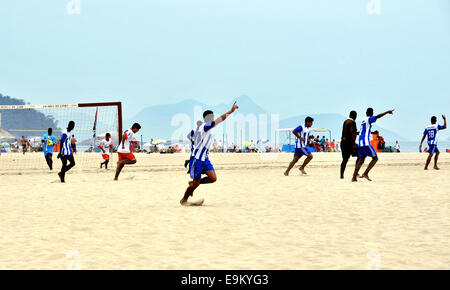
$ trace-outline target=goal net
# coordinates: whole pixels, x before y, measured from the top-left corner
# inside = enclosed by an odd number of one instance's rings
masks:
[[[62,133],[66,128],[69,121],[75,121],[75,129],[71,132],[76,150],[75,157],[78,169],[93,169],[98,167],[101,156],[98,145],[107,133],[111,134],[114,147],[117,147],[122,130],[122,111],[120,102],[115,103],[91,103],[56,105],[22,105],[0,106],[0,172],[18,173],[28,170],[49,170],[44,157],[42,137],[51,127],[57,142],[53,147],[53,153],[54,171],[58,170],[61,164],[57,160],[60,138]]]

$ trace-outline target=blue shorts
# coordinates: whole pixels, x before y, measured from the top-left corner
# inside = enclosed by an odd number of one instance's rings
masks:
[[[51,155],[53,155],[53,151],[44,151],[44,156]]]
[[[199,160],[193,157],[191,157],[189,167],[190,176],[193,180],[197,180],[201,179],[201,175],[206,173],[208,171],[214,171],[214,168],[209,159],[207,159],[204,161]]]
[[[297,156],[301,157],[305,155],[306,156],[308,156],[312,153],[308,150],[310,149],[304,148],[296,148],[295,150],[294,157],[298,157]]]
[[[432,154],[439,153],[439,149],[438,149],[437,145],[433,145],[429,144],[429,148],[428,153],[434,155]]]
[[[369,145],[370,146],[364,146],[358,147],[358,157],[360,158],[371,157],[373,158],[377,156],[377,154],[373,146]]]

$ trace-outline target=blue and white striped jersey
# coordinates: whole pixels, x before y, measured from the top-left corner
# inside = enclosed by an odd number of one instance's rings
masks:
[[[71,144],[71,133],[66,130],[68,129],[64,130],[61,136],[61,144],[62,148],[61,153],[62,156],[70,156],[73,154]]]
[[[209,148],[210,148],[213,141],[213,138],[210,130],[214,127],[214,121],[206,123],[204,125],[200,126],[196,133],[196,135],[194,135],[195,141],[194,147],[193,151],[192,156],[196,158],[197,160],[204,161],[208,159]]]
[[[304,125],[299,125],[298,127],[293,130],[296,132],[298,132],[301,137],[305,139],[305,141],[300,140],[302,139],[296,138],[295,147],[296,149],[303,148],[307,147],[309,140],[310,130]]]
[[[436,124],[431,124],[425,128],[424,135],[428,136],[427,137],[428,143],[430,145],[437,145],[438,139],[437,140],[437,135],[438,131],[444,129],[444,127],[440,125]]]
[[[370,146],[372,124],[376,122],[376,117],[374,116],[370,116],[372,117],[367,117],[362,121],[360,133],[359,138],[359,147]]]

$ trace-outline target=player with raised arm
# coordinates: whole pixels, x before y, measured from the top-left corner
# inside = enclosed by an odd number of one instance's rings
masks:
[[[75,125],[75,121],[70,121],[66,130],[64,130],[61,136],[59,153],[57,157],[59,159],[61,159],[62,163],[62,167],[60,172],[58,174],[59,177],[61,182],[64,183],[65,181],[65,173],[75,166],[75,162],[71,145],[71,136],[70,132],[74,129]],[[71,164],[67,165],[67,163],[68,162]]]
[[[312,154],[307,147],[309,140],[313,136],[310,136],[310,128],[313,124],[314,119],[309,116],[305,118],[305,124],[299,126],[291,132],[296,136],[295,151],[293,160],[289,164],[287,169],[284,173],[285,176],[289,176],[290,171],[302,156],[306,156],[307,157],[304,162],[299,169],[303,175],[307,175],[306,171],[304,170],[306,166],[313,158]]]
[[[189,168],[190,175],[193,180],[189,184],[182,199],[179,201],[183,205],[201,205],[204,200],[194,204],[188,203],[188,198],[193,195],[193,193],[200,184],[208,184],[216,182],[217,178],[214,168],[209,159],[208,155],[209,149],[213,140],[211,132],[210,130],[226,120],[227,117],[239,108],[235,102],[229,111],[218,118],[219,119],[214,120],[214,114],[212,111],[208,110],[203,113],[204,123],[199,129],[199,135],[192,154],[193,158]],[[202,178],[202,174],[206,174],[207,177]]]
[[[106,133],[105,137],[106,138],[101,141],[99,146],[97,147],[101,149],[102,153],[102,157],[104,161],[101,163],[100,164],[100,168],[102,168],[104,164],[106,170],[107,168],[108,170],[108,165],[112,151],[113,147],[112,139],[110,133]]]
[[[120,173],[124,166],[128,164],[136,164],[136,159],[134,155],[129,148],[132,143],[137,143],[137,141],[133,140],[132,141],[133,137],[141,128],[140,124],[134,123],[132,127],[124,132],[122,139],[118,147],[118,159],[116,172],[114,180],[117,181]]]
[[[444,121],[444,125],[438,125],[436,116],[431,117],[431,125],[426,127],[419,147],[419,151],[422,152],[422,145],[426,137],[428,139],[427,141],[429,147],[428,152],[429,153],[424,170],[427,170],[433,156],[435,154],[434,165],[434,169],[439,171],[439,167],[437,166],[438,158],[440,153],[437,144],[437,135],[438,131],[448,128],[447,127],[446,115],[441,115]]]
[[[43,144],[43,150],[45,159],[48,166],[51,171],[53,168],[53,159],[52,161],[54,146],[57,142],[56,138],[52,133],[52,128],[48,128],[48,133],[43,135],[41,139]]]
[[[376,122],[380,118],[388,114],[393,114],[394,109],[385,112],[375,116],[373,116],[374,112],[372,108],[368,108],[366,112],[366,118],[362,121],[359,139],[358,150],[358,159],[355,168],[352,180],[353,182],[357,181],[358,174],[360,169],[364,163],[366,157],[371,157],[372,159],[367,168],[361,177],[365,178],[370,181],[372,181],[369,176],[369,173],[378,161],[378,157],[376,151],[370,143],[371,137],[371,132],[372,124]]]
[[[190,159],[186,160],[184,166],[186,168],[190,162],[191,162],[195,144],[196,144],[196,140],[197,140],[200,134],[199,133],[199,129],[203,122],[199,120],[198,122],[197,120],[197,127],[195,130],[191,130],[191,131],[187,136],[188,139],[191,143],[191,150]]]

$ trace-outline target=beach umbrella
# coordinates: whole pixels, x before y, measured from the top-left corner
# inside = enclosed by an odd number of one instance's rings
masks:
[[[251,143],[248,141],[246,141],[241,144],[244,146],[249,146]]]

